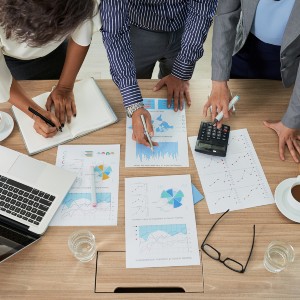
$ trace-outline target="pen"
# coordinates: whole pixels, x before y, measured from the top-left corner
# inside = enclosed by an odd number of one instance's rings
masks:
[[[52,127],[56,127],[56,126],[52,121],[48,119],[32,108],[31,107],[27,107],[29,108],[27,109],[35,115],[39,117],[49,125]],[[63,129],[59,128],[60,131],[63,131],[61,130]]]
[[[95,207],[97,206],[96,193],[95,184],[94,171],[94,167],[92,166],[90,166],[90,172],[91,188],[91,194],[92,206]]]
[[[232,99],[229,103],[228,107],[228,111],[231,110],[235,103],[240,100],[240,97],[236,95],[236,96],[232,98]],[[216,117],[213,122],[213,125],[220,121],[223,117],[224,115],[222,110]]]
[[[151,151],[153,152],[154,151],[152,141],[150,136],[147,130],[146,124],[145,120],[144,115],[141,115],[141,118],[145,133],[149,142]]]

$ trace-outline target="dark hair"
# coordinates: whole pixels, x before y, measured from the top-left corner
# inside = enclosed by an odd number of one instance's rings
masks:
[[[24,42],[33,47],[43,46],[51,41],[58,40],[74,31],[83,21],[92,18],[95,10],[96,0],[0,0],[0,26],[4,29],[7,39],[14,39],[20,42]]]

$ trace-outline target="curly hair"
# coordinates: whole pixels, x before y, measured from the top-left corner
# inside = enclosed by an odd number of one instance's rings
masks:
[[[0,0],[0,25],[4,30],[7,39],[14,39],[20,42],[24,42],[32,47],[39,47],[45,45],[51,41],[58,40],[71,33],[79,25],[86,20],[93,17],[96,5],[96,0]]]

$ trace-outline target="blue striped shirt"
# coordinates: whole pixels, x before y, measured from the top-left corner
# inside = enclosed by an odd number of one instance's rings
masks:
[[[203,44],[205,40],[215,12],[217,4],[217,0],[110,0],[101,0],[100,13],[102,24],[102,32],[103,40],[107,53],[110,64],[110,69],[113,80],[120,90],[123,98],[123,102],[125,107],[143,100],[137,82],[133,54],[130,41],[129,32],[131,24],[138,27],[154,31],[164,31],[166,32],[175,31],[185,26],[185,28],[182,38],[181,49],[173,65],[172,71],[172,75],[183,80],[189,80],[192,76],[196,62],[203,54]]]

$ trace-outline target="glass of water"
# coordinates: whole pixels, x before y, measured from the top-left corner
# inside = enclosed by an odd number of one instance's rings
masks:
[[[268,246],[265,252],[264,259],[264,265],[267,270],[274,273],[277,273],[281,271],[287,267],[290,263],[294,261],[295,256],[293,247],[289,244],[285,242],[281,241],[272,241]]]
[[[90,231],[86,230],[80,230],[72,233],[69,237],[68,241],[68,245],[70,250],[76,258],[82,262],[87,262],[93,259],[96,253],[96,246],[95,237]]]

